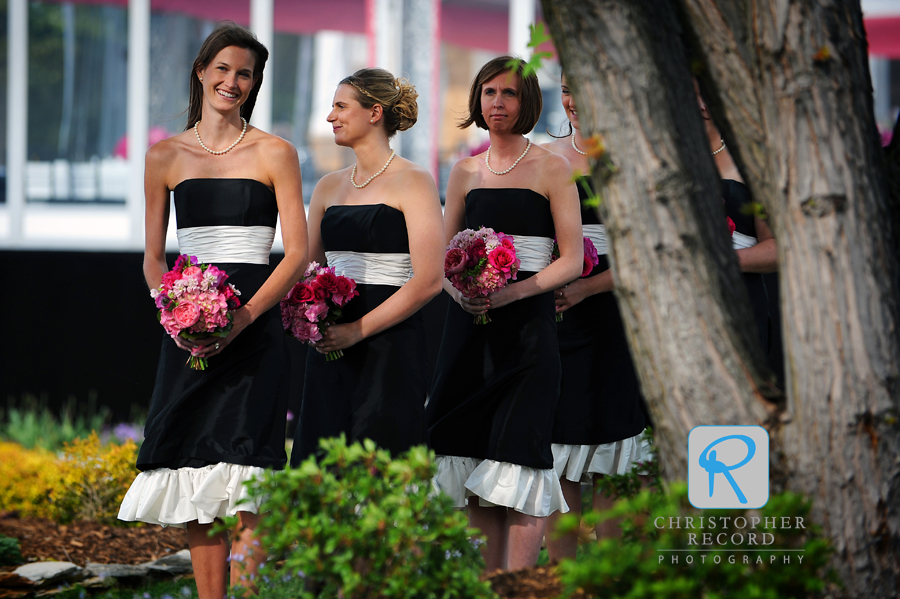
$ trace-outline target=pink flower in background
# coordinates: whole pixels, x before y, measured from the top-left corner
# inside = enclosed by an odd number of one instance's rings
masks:
[[[148,131],[148,148],[153,145],[173,135],[163,127],[153,126]],[[113,156],[125,159],[128,157],[128,142],[127,135],[123,135],[117,142],[113,151]],[[141,150],[141,155],[143,154],[144,150]]]

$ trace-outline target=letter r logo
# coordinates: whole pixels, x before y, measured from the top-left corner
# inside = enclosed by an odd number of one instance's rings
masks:
[[[768,502],[769,482],[769,438],[766,430],[758,426],[697,426],[690,432],[688,442],[688,494],[691,504],[698,508],[742,508],[753,509],[763,507]]]

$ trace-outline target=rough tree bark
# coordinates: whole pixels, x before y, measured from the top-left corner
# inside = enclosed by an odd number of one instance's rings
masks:
[[[711,93],[714,116],[726,124],[726,142],[733,141],[734,155],[752,191],[772,215],[772,229],[778,241],[788,396],[787,409],[794,421],[783,428],[783,446],[793,465],[791,487],[814,498],[814,513],[836,545],[836,563],[852,595],[896,597],[900,580],[900,431],[898,425],[898,369],[900,365],[900,272],[896,252],[896,210],[889,201],[885,166],[875,123],[865,35],[859,2],[815,2],[811,0],[744,0],[737,2],[678,0],[704,68],[700,73]]]
[[[700,424],[763,424],[773,408],[757,390],[764,368],[744,286],[727,235],[718,178],[703,129],[675,8],[670,2],[639,1],[555,2],[544,0],[544,10],[564,66],[568,82],[578,98],[579,120],[587,133],[601,132],[616,172],[602,184],[601,212],[608,231],[616,291],[644,394],[653,417],[662,468],[668,478],[686,478],[686,441],[689,430]]]
[[[647,69],[646,62],[662,63],[667,57],[643,56],[633,51],[632,43],[659,53],[660,41],[636,41],[635,36],[660,36],[645,27],[674,3],[700,60],[692,67],[699,73],[714,116],[755,198],[765,205],[778,243],[787,380],[787,423],[774,430],[773,440],[789,468],[788,487],[814,499],[814,518],[822,525],[837,549],[834,562],[850,596],[897,597],[900,567],[900,424],[898,420],[900,351],[897,204],[888,201],[883,157],[877,142],[861,12],[858,2],[795,0],[699,0],[571,3],[544,0],[545,13],[565,70],[581,81],[575,90],[582,122],[605,136],[612,158],[621,171],[611,178],[605,191],[611,228],[614,276],[626,287],[621,302],[636,349],[638,367],[651,404],[678,405],[651,385],[659,358],[646,359],[646,353],[667,354],[671,351],[647,344],[640,326],[661,311],[654,293],[644,302],[629,300],[645,266],[636,267],[620,236],[649,206],[622,195],[654,184],[665,171],[685,167],[670,160],[650,160],[638,168],[624,162],[639,159],[630,148],[657,141],[647,135],[648,127],[663,129],[681,145],[693,147],[693,138],[678,131],[676,122],[659,119],[685,105],[683,95],[667,94],[668,103],[654,103],[660,90],[687,76],[683,68],[656,75]],[[649,125],[628,124],[624,135],[616,119],[626,119],[629,106],[655,106],[643,115]],[[640,89],[630,85],[635,79],[652,78]],[[718,238],[707,242],[720,250]],[[641,258],[658,259],[651,251]]]

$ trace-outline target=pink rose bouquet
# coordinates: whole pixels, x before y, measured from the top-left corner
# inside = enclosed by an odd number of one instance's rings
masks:
[[[598,253],[594,244],[588,237],[583,237],[583,265],[582,272],[580,276],[582,278],[588,276],[599,263],[599,258]],[[555,238],[551,253],[551,263],[556,261],[560,256],[559,248]],[[564,314],[560,312],[556,312],[556,322],[562,322]]]
[[[445,276],[466,298],[484,297],[506,286],[510,279],[515,280],[521,261],[517,258],[512,237],[482,226],[479,230],[466,229],[456,234],[448,245],[444,268]],[[491,318],[486,314],[475,316],[474,324],[487,324]]]
[[[159,310],[158,319],[168,334],[173,338],[196,339],[213,336],[224,337],[232,330],[233,311],[240,306],[239,292],[232,284],[226,283],[228,276],[225,272],[212,265],[198,263],[197,257],[180,255],[172,269],[163,275],[161,285],[155,289],[151,289],[150,294]],[[186,364],[196,370],[205,370],[209,361],[192,353]]]
[[[280,302],[282,321],[286,333],[303,342],[311,344],[324,338],[319,327],[331,324],[341,316],[343,306],[353,298],[359,295],[355,281],[347,277],[336,275],[333,267],[321,267],[315,262],[311,262],[303,276]],[[326,353],[326,360],[330,361],[344,356],[342,349]]]

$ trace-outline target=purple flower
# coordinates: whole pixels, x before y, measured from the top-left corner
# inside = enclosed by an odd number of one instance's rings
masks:
[[[137,442],[143,439],[143,430],[136,425],[125,423],[120,423],[114,427],[113,432],[114,437],[121,442],[128,440]]]

